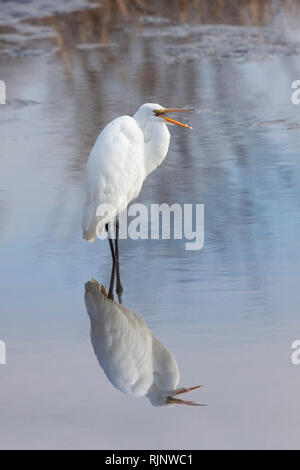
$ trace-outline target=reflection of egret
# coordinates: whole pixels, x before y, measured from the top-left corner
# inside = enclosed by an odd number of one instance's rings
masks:
[[[199,388],[200,385],[188,388],[177,388],[180,378],[178,367],[173,354],[169,351],[152,335],[145,322],[135,314],[123,306],[109,299],[105,288],[93,279],[85,284],[85,301],[91,324],[91,339],[94,350],[100,365],[111,383],[119,390],[137,397],[146,395],[154,406],[159,406],[171,404],[182,404],[200,406],[200,404],[190,401],[182,400],[176,397],[183,393]]]
[[[169,146],[170,134],[165,123],[174,124],[188,128],[188,126],[165,116],[169,112],[187,111],[191,109],[165,108],[158,104],[146,103],[140,107],[133,117],[127,116],[118,117],[108,124],[100,134],[91,152],[86,166],[85,183],[85,203],[82,221],[83,237],[88,241],[92,241],[106,229],[108,233],[108,224],[116,215],[115,248],[109,236],[110,247],[113,263],[108,297],[113,300],[113,294],[115,271],[117,278],[117,284],[116,289],[120,304],[122,300],[122,286],[120,281],[118,240],[119,230],[118,214],[127,207],[128,203],[139,195],[145,178],[162,163],[166,156]],[[101,207],[105,213],[100,215]]]

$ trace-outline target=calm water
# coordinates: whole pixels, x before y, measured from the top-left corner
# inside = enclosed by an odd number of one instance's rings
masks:
[[[0,448],[299,448],[300,406],[299,398],[300,366],[291,365],[291,342],[299,338],[300,212],[299,108],[291,102],[291,82],[299,78],[300,37],[295,28],[299,22],[300,9],[292,5],[285,11],[280,2],[241,2],[240,10],[213,11],[207,2],[196,2],[197,12],[186,6],[170,12],[168,1],[160,13],[131,11],[126,2],[120,2],[120,12],[106,3],[77,13],[53,14],[55,7],[37,15],[35,1],[25,12],[30,21],[17,22],[6,8],[6,26],[0,30],[0,79],[7,83],[7,104],[0,107],[0,217],[1,301],[0,338],[7,344],[7,365],[0,367]],[[115,116],[134,113],[139,104],[149,101],[168,106],[193,106],[196,111],[190,119],[194,132],[174,127],[168,156],[160,169],[148,177],[138,201],[145,203],[205,203],[205,245],[201,251],[184,251],[184,241],[121,241],[121,266],[125,305],[144,319],[153,332],[175,355],[182,375],[181,385],[205,384],[204,388],[188,397],[209,405],[204,408],[175,407],[153,408],[146,398],[127,397],[111,386],[97,362],[89,340],[89,322],[84,303],[84,283],[92,277],[107,285],[110,272],[110,254],[106,242],[84,243],[81,237],[82,182],[85,162],[100,129]]]

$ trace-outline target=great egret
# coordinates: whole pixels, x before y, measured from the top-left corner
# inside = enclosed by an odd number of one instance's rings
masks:
[[[194,402],[178,399],[178,395],[197,389],[200,385],[187,388],[177,388],[180,378],[177,363],[172,353],[166,349],[160,341],[152,335],[145,322],[135,314],[123,306],[109,299],[105,288],[93,279],[85,284],[85,302],[91,323],[91,340],[95,354],[99,363],[112,385],[124,393],[138,397],[146,396],[154,406],[159,406],[175,404],[182,404],[194,406],[206,406]]]
[[[133,117],[123,116],[116,118],[107,125],[100,134],[91,152],[86,166],[85,179],[85,202],[82,220],[83,238],[91,242],[106,229],[108,233],[112,260],[112,271],[108,297],[113,300],[113,294],[115,271],[117,276],[116,291],[121,304],[123,288],[120,281],[118,240],[119,232],[119,225],[118,214],[127,207],[128,203],[139,195],[144,181],[148,175],[160,165],[165,158],[169,147],[170,135],[166,124],[173,124],[191,129],[189,126],[168,117],[167,113],[186,111],[191,111],[191,109],[177,108],[165,108],[159,104],[147,103],[140,107]],[[116,222],[115,239],[115,248],[111,239],[108,223],[115,217]],[[105,215],[98,210],[105,207]]]

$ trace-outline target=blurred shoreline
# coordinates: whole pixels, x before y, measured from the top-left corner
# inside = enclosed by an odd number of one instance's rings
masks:
[[[63,55],[78,47],[85,48],[105,47],[113,44],[113,32],[129,29],[137,34],[145,32],[146,37],[153,38],[171,34],[177,42],[183,39],[184,44],[190,39],[194,42],[196,34],[206,36],[206,30],[200,30],[205,26],[215,26],[213,33],[221,26],[249,28],[258,28],[259,40],[261,44],[268,43],[268,34],[259,34],[259,29],[274,28],[280,37],[284,36],[295,29],[295,38],[300,16],[300,4],[294,1],[274,0],[243,0],[239,2],[219,0],[212,2],[208,0],[170,0],[147,2],[143,0],[92,0],[71,0],[60,3],[55,0],[46,3],[30,0],[25,3],[15,0],[1,4],[0,25],[0,56],[23,57],[59,52]]]

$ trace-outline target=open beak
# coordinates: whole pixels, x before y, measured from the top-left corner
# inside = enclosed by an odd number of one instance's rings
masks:
[[[166,403],[169,404],[176,404],[192,406],[208,406],[205,404],[203,404],[192,401],[183,400],[172,397],[167,397],[166,399]]]
[[[175,390],[175,391],[174,395],[178,395],[180,394],[187,393],[187,392],[195,390],[203,386],[204,385],[199,385],[195,386],[186,388],[182,388]]]
[[[169,123],[177,125],[186,128],[191,129],[193,128],[185,124],[170,118],[169,117],[164,115],[166,113],[180,112],[193,111],[193,109],[191,108],[164,108],[159,114],[159,116]]]
[[[178,398],[176,398],[177,395],[185,393],[199,388],[203,385],[199,385],[197,386],[186,388],[182,388],[178,389],[173,392],[173,395],[169,396],[166,397],[166,403],[169,404],[182,404],[192,406],[206,406],[205,404],[201,404],[193,401],[182,400]]]

